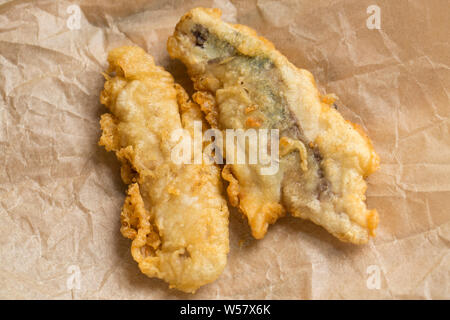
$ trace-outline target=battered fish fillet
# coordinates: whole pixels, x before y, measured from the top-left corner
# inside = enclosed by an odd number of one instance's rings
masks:
[[[121,175],[124,182],[129,185],[127,195],[121,214],[121,232],[123,236],[132,240],[131,251],[133,258],[137,261],[142,272],[148,276],[160,278],[169,283],[171,288],[194,293],[199,287],[217,279],[224,269],[229,248],[228,231],[228,209],[223,195],[219,167],[209,164],[175,164],[171,159],[171,152],[177,141],[172,141],[171,134],[174,130],[184,128],[193,135],[193,120],[202,121],[202,114],[199,106],[189,101],[186,92],[175,83],[171,75],[162,68],[155,65],[152,57],[147,54],[140,47],[121,47],[110,51],[108,59],[110,76],[106,75],[106,80],[100,101],[112,112],[103,114],[100,121],[102,133],[99,143],[109,151],[114,151],[121,164]]]
[[[261,175],[262,164],[250,165],[226,164],[221,175],[230,183],[227,190],[231,204],[238,207],[246,215],[254,237],[261,238],[265,235],[269,224],[274,222],[287,211],[294,216],[310,220],[324,228],[341,240],[359,244],[367,242],[370,235],[374,236],[378,221],[377,210],[368,210],[365,203],[366,184],[364,179],[379,167],[379,159],[366,135],[355,125],[345,120],[332,106],[335,99],[334,95],[322,96],[317,89],[312,74],[306,70],[297,68],[292,64],[268,41],[246,26],[229,24],[220,20],[220,10],[197,8],[186,13],[177,25],[174,34],[168,39],[168,50],[171,57],[179,59],[186,65],[197,91],[193,98],[201,107],[211,125],[221,130],[254,128],[279,130],[279,148],[280,160],[278,173],[271,175]]]

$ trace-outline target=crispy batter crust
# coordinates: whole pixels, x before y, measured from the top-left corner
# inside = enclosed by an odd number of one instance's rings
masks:
[[[368,210],[365,205],[366,177],[379,167],[379,159],[368,137],[356,126],[347,121],[331,106],[337,98],[333,95],[320,95],[311,72],[294,67],[268,40],[258,36],[255,31],[245,26],[228,24],[220,20],[220,9],[196,8],[185,14],[177,25],[173,36],[169,38],[167,46],[171,57],[179,59],[186,65],[197,92],[193,97],[205,113],[210,124],[223,130],[228,129],[253,128],[280,129],[280,171],[272,176],[261,176],[258,165],[227,165],[222,175],[229,183],[228,192],[232,205],[238,206],[248,218],[253,235],[257,238],[264,237],[268,224],[273,222],[286,211],[297,217],[308,219],[322,226],[341,240],[364,244],[375,232],[378,222],[377,210]]]
[[[152,57],[137,47],[120,47],[110,52],[108,59],[110,66],[108,72],[115,76],[106,76],[107,81],[101,94],[101,102],[112,112],[102,115],[101,120],[102,135],[99,142],[109,151],[113,151],[122,164],[121,175],[124,182],[129,185],[126,198],[121,214],[121,232],[123,236],[132,240],[131,251],[133,258],[137,261],[142,272],[148,276],[160,278],[168,282],[171,287],[187,292],[194,292],[201,286],[217,279],[225,267],[227,254],[229,250],[228,237],[228,209],[222,194],[220,172],[218,166],[207,164],[176,164],[171,161],[171,152],[177,141],[171,139],[172,130],[184,128],[192,135],[193,120],[203,121],[199,106],[189,101],[187,95],[181,87],[175,84],[172,77],[160,67],[155,66]]]

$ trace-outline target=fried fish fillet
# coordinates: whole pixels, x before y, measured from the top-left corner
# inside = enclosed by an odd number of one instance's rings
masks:
[[[262,164],[226,164],[221,175],[230,183],[227,190],[231,204],[238,207],[246,215],[254,237],[261,238],[267,233],[268,224],[273,223],[287,211],[296,217],[308,219],[321,226],[341,240],[359,244],[366,243],[377,227],[378,217],[376,210],[368,210],[365,203],[366,177],[379,167],[379,159],[366,135],[355,125],[345,120],[332,106],[335,99],[334,95],[321,95],[316,86],[312,74],[306,70],[297,68],[275,49],[272,43],[257,35],[255,31],[245,26],[229,24],[220,20],[220,9],[195,8],[182,17],[167,45],[170,56],[181,60],[186,66],[197,91],[193,98],[201,107],[211,125],[221,130],[254,128],[279,129],[279,170],[275,175],[261,175]]]
[[[212,164],[175,164],[171,159],[171,152],[176,142],[171,137],[173,130],[184,128],[193,135],[192,123],[196,120],[202,122],[202,114],[199,106],[189,101],[186,92],[175,83],[171,75],[162,68],[155,65],[152,57],[147,54],[140,47],[121,47],[110,51],[108,59],[110,76],[106,75],[106,80],[100,101],[112,112],[103,114],[100,121],[102,133],[99,143],[109,151],[114,151],[121,164],[121,175],[124,182],[129,185],[127,195],[121,214],[121,232],[124,237],[132,239],[131,251],[133,258],[137,261],[142,272],[148,276],[160,278],[169,283],[171,287],[187,292],[195,292],[199,287],[217,279],[224,269],[229,248],[228,231],[228,208],[223,195],[219,168]]]

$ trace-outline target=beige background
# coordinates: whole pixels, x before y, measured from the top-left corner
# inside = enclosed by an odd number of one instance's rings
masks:
[[[450,202],[449,93],[450,81],[449,12],[448,1],[323,1],[114,1],[79,1],[81,9],[81,30],[70,30],[67,26],[69,1],[0,1],[0,239],[0,298],[124,299],[225,298],[277,299],[360,298],[450,298],[449,287]],[[105,69],[107,51],[119,45],[134,43],[143,47],[185,87],[192,88],[182,65],[169,59],[164,45],[180,16],[194,6],[220,6],[226,20],[249,25],[269,40],[296,65],[312,70],[321,88],[340,96],[339,109],[346,118],[359,124],[367,131],[382,159],[381,169],[369,179],[368,205],[378,209],[381,220],[377,238],[367,245],[360,247],[340,242],[312,223],[286,216],[271,228],[264,240],[253,240],[239,212],[231,211],[231,250],[225,273],[214,283],[203,287],[193,296],[169,290],[164,282],[144,277],[129,253],[130,242],[119,234],[119,216],[125,189],[120,179],[118,164],[114,156],[96,145],[100,132],[98,121],[105,109],[98,103],[103,81],[100,72]],[[370,30],[366,27],[367,7],[375,3],[381,7],[381,30]],[[371,291],[367,286],[367,268],[372,265],[380,269],[381,289]],[[81,288],[69,289],[71,265],[80,268]]]

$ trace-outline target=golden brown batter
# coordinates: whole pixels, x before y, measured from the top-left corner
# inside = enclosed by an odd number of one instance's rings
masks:
[[[280,134],[280,161],[278,173],[271,175],[261,175],[262,165],[229,164],[224,167],[222,175],[229,183],[228,193],[231,204],[238,207],[247,216],[254,238],[262,238],[265,234],[269,224],[274,222],[287,211],[295,216],[310,220],[326,229],[341,240],[364,244],[375,232],[378,222],[377,210],[368,210],[365,203],[366,177],[379,167],[379,159],[366,135],[355,125],[347,121],[331,106],[335,99],[333,95],[322,96],[317,89],[312,74],[306,70],[295,67],[264,38],[257,36],[256,32],[246,26],[229,24],[220,20],[220,10],[196,8],[184,15],[179,22],[173,35],[168,41],[168,50],[171,57],[179,59],[186,65],[197,92],[193,98],[201,107],[211,125],[220,129],[247,129],[251,128],[278,129]]]
[[[192,124],[194,120],[201,121],[202,115],[198,105],[188,101],[187,95],[182,88],[174,83],[172,76],[161,68],[154,65],[153,58],[137,47],[120,47],[110,52],[108,59],[110,66],[108,72],[115,74],[107,77],[101,97],[101,102],[112,112],[103,114],[101,118],[102,135],[99,144],[104,146],[109,151],[114,151],[122,164],[121,176],[124,182],[129,185],[128,192],[121,215],[121,231],[124,236],[133,240],[131,250],[133,258],[137,261],[142,272],[150,277],[157,277],[165,280],[173,287],[186,292],[194,292],[201,286],[217,279],[224,269],[229,248],[228,231],[228,208],[222,195],[220,171],[216,165],[206,164],[175,164],[171,159],[171,151],[177,142],[170,139],[172,132],[177,129],[186,128],[192,135]]]

